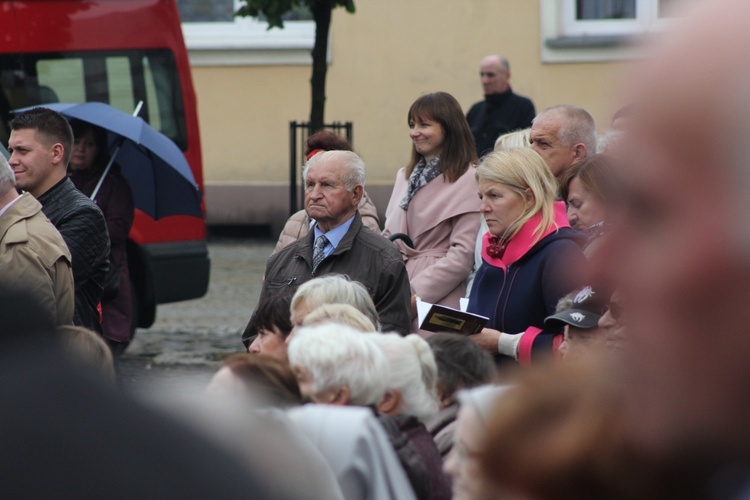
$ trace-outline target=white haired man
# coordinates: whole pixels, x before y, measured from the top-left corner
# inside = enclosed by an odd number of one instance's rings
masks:
[[[28,291],[47,310],[54,316],[57,325],[70,325],[73,321],[74,299],[75,294],[70,253],[60,233],[42,212],[42,206],[29,192],[22,195],[17,194],[14,173],[4,156],[0,155],[0,275],[5,286]]]
[[[584,109],[577,106],[567,105],[558,105],[547,108],[538,114],[533,120],[530,133],[531,148],[541,155],[557,179],[561,180],[568,169],[596,153],[597,138],[595,121],[591,115]]]
[[[370,293],[377,310],[383,330],[408,334],[411,325],[410,288],[407,272],[400,254],[394,245],[384,237],[363,226],[361,217],[357,208],[363,192],[365,179],[365,165],[359,156],[349,151],[327,151],[315,155],[305,167],[305,208],[309,216],[316,221],[314,228],[303,238],[283,249],[268,260],[261,297],[284,290],[293,291],[301,284],[315,277],[331,273],[345,274],[350,278],[363,284]]]

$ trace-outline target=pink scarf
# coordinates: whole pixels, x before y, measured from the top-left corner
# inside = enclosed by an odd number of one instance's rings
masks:
[[[534,234],[541,221],[542,217],[540,213],[535,214],[525,223],[519,231],[507,244],[503,253],[502,257],[492,257],[486,252],[493,235],[488,232],[484,234],[482,245],[482,257],[490,265],[506,270],[508,266],[522,258],[537,242],[563,227],[570,227],[567,217],[565,203],[561,201],[556,201],[553,206],[554,214],[554,222],[542,233],[541,237],[537,239]]]

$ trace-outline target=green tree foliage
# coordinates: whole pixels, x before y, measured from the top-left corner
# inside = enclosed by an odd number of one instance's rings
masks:
[[[332,10],[337,7],[344,7],[350,14],[355,12],[354,0],[242,0],[241,5],[237,12],[237,16],[265,17],[269,25],[268,29],[277,28],[283,28],[283,16],[294,9],[300,7],[307,7],[312,14],[316,27],[315,43],[312,50],[311,103],[310,120],[313,131],[321,129],[324,122],[324,112],[326,96],[325,87],[327,68],[326,58],[328,46],[328,38],[330,27]]]

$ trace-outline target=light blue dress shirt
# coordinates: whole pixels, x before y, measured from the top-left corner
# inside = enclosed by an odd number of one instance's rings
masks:
[[[314,227],[314,233],[315,239],[316,241],[320,235],[325,235],[328,241],[323,250],[324,258],[329,256],[337,247],[350,228],[354,218],[353,216],[341,225],[325,233],[322,232],[316,223]]]

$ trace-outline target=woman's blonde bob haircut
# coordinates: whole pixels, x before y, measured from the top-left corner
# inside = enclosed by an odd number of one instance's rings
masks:
[[[503,244],[511,240],[523,226],[527,222],[538,213],[542,215],[540,225],[534,230],[534,243],[538,242],[544,232],[551,227],[557,228],[554,218],[554,202],[558,185],[554,176],[540,155],[530,148],[513,148],[504,150],[495,151],[485,156],[476,170],[476,177],[478,182],[487,181],[505,185],[522,198],[526,197],[526,191],[530,190],[533,198],[520,218],[513,222],[500,239]]]

